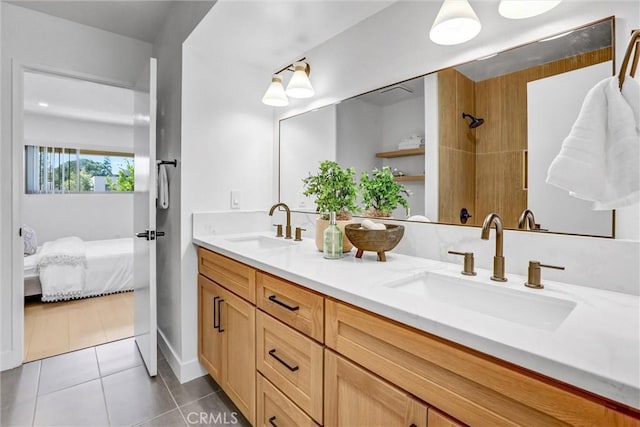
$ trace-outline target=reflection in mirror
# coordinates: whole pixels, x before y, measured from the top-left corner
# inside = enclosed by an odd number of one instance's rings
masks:
[[[503,217],[505,227],[517,229],[519,217],[526,208],[532,210],[539,228],[544,231],[604,236],[612,236],[613,215],[611,211],[591,211],[591,205],[545,183],[547,170],[575,120],[588,89],[613,73],[613,17],[597,23],[484,58],[354,97],[337,104],[280,121],[280,199],[298,210],[315,211],[313,201],[302,196],[302,179],[317,169],[319,160],[334,159],[343,167],[354,166],[359,173],[387,165],[396,170],[397,178],[410,192],[410,213],[439,223],[479,225],[488,213],[497,212]],[[405,220],[404,209],[397,209],[392,217]],[[463,219],[463,208],[472,216]]]

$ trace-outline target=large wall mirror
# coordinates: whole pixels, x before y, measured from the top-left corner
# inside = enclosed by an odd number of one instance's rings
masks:
[[[586,94],[596,83],[614,73],[614,17],[583,27],[483,58],[386,87],[280,121],[280,158],[279,199],[298,211],[315,211],[314,202],[303,195],[302,179],[317,170],[319,160],[334,159],[343,167],[354,166],[359,173],[386,166],[390,166],[409,193],[410,219],[460,225],[480,225],[489,212],[501,214],[506,228],[518,229],[520,216],[527,209],[533,212],[539,231],[613,237],[613,211],[592,211],[590,203],[575,198],[545,182],[548,167],[558,153],[578,114]],[[394,212],[393,219],[408,219],[402,208]]]

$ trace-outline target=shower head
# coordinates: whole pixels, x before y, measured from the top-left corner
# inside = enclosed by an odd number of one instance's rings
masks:
[[[472,129],[476,128],[480,126],[484,123],[484,119],[480,118],[477,118],[469,114],[463,112],[462,117],[463,119],[468,118],[472,119],[471,120],[469,127]]]

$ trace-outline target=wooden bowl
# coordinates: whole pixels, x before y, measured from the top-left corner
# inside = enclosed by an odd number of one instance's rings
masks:
[[[386,261],[385,251],[393,249],[399,242],[403,236],[404,232],[404,226],[400,225],[393,225],[387,224],[385,230],[373,230],[361,228],[360,224],[347,224],[345,227],[345,234],[351,242],[357,249],[356,258],[361,258],[364,251],[372,251],[377,253],[378,257],[378,261]]]

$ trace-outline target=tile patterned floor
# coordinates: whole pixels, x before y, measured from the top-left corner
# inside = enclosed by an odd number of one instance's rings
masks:
[[[208,375],[181,385],[159,351],[158,377],[149,378],[132,338],[106,344],[27,363],[20,367],[0,374],[0,426],[139,426],[250,425],[215,382]]]

